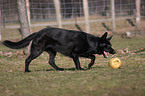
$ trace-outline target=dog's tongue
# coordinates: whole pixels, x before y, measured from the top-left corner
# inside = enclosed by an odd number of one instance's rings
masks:
[[[104,51],[104,55],[103,53],[104,58],[108,58],[107,54],[108,53]]]

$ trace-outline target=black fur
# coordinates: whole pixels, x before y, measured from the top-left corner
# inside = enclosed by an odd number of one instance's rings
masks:
[[[72,58],[75,64],[77,70],[83,70],[83,68],[81,68],[79,60],[79,57],[83,57],[90,58],[91,60],[90,65],[89,63],[88,68],[89,70],[94,63],[95,59],[95,54],[99,54],[99,55],[103,54],[106,59],[106,54],[105,56],[104,52],[108,52],[112,54],[116,53],[115,52],[113,48],[111,46],[110,40],[112,37],[107,38],[107,32],[101,37],[97,37],[93,35],[85,33],[85,32],[70,30],[63,29],[57,28],[46,28],[41,30],[38,32],[34,33],[30,35],[24,39],[18,42],[12,42],[7,40],[3,42],[4,45],[10,48],[15,49],[19,49],[27,46],[30,42],[32,39],[32,43],[29,57],[25,60],[25,72],[30,72],[29,67],[30,62],[37,57],[44,51],[48,52],[50,56],[49,59],[49,64],[54,68],[57,70],[64,70],[55,65],[55,57],[57,52],[63,54]]]

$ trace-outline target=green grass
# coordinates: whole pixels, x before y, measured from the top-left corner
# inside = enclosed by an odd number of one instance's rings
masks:
[[[108,56],[110,57],[106,59],[101,56],[96,56],[96,61],[94,65],[91,70],[79,71],[75,70],[75,66],[73,60],[60,54],[57,54],[56,63],[59,67],[66,68],[66,71],[55,71],[48,63],[49,55],[45,52],[39,57],[33,61],[30,65],[30,70],[33,72],[27,73],[24,72],[24,62],[27,56],[23,55],[22,49],[18,51],[9,49],[5,47],[0,44],[0,81],[0,96],[144,96],[145,94],[145,54],[138,53],[134,54],[120,53],[119,50],[124,50],[125,48],[129,48],[129,50],[139,49],[145,46],[143,44],[144,38],[139,38],[125,39],[117,37],[117,38],[114,37],[112,40],[113,47],[117,50],[117,54]],[[121,59],[122,65],[120,69],[111,69],[108,65],[109,60],[114,57],[117,57]],[[80,58],[81,64],[82,67],[87,68],[88,64],[91,61],[88,59]]]
[[[52,68],[48,63],[49,55],[45,52],[31,63],[30,66],[31,73],[24,73],[24,63],[27,56],[23,55],[23,51],[21,50],[18,51],[6,48],[0,42],[0,96],[144,96],[145,94],[145,54],[140,54],[139,52],[135,54],[125,53],[120,52],[126,49],[130,51],[142,48],[145,48],[145,42],[144,44],[145,39],[143,36],[135,37],[130,39],[122,38],[118,35],[115,35],[111,41],[114,48],[118,53],[114,55],[109,55],[109,58],[106,59],[101,56],[96,56],[96,61],[94,65],[91,70],[79,71],[75,70],[75,66],[73,60],[60,54],[57,54],[56,63],[59,67],[66,68],[66,71],[57,71]],[[20,40],[21,36],[17,29],[3,29],[2,34],[2,38],[3,40],[7,39],[12,40]],[[97,23],[90,23],[91,28],[91,32],[97,35],[104,34],[101,32],[106,30],[103,26],[102,28],[101,22]],[[120,69],[111,69],[108,65],[109,60],[114,57],[117,57],[121,59],[122,65]],[[132,31],[132,29],[126,31],[126,28],[130,26],[126,21],[122,21],[125,26],[120,26],[121,22],[116,22],[117,28],[121,30],[120,32]],[[82,67],[87,68],[88,64],[91,61],[88,59],[80,58],[81,64]],[[71,25],[64,25],[63,28],[72,29],[77,29],[73,24]],[[36,32],[44,27],[32,27],[32,32]],[[84,31],[85,29],[84,24],[79,24]],[[109,20],[106,24],[111,28]],[[32,22],[35,24],[40,24],[40,22]],[[41,22],[42,23],[46,23],[49,21]],[[18,24],[13,24],[16,25]]]

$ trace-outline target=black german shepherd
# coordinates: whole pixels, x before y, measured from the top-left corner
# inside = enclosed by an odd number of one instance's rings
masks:
[[[113,48],[112,49],[110,41],[112,37],[107,38],[107,32],[101,37],[97,37],[87,33],[79,31],[69,30],[57,28],[53,28],[49,27],[41,30],[38,32],[34,33],[30,35],[24,39],[18,42],[12,42],[7,40],[3,42],[4,45],[10,48],[15,49],[19,49],[28,46],[31,40],[32,40],[32,43],[29,57],[25,60],[25,72],[30,72],[29,67],[30,62],[37,57],[44,51],[48,52],[50,56],[49,59],[49,64],[54,68],[57,70],[65,70],[55,65],[55,57],[57,52],[63,54],[72,58],[75,64],[77,70],[83,70],[83,68],[81,68],[79,60],[79,57],[83,57],[90,58],[91,60],[90,65],[89,63],[88,68],[89,70],[94,63],[95,59],[95,54],[99,54],[99,55],[103,54],[103,55],[106,59],[108,57],[104,54],[108,52],[111,54],[115,54],[115,52]]]

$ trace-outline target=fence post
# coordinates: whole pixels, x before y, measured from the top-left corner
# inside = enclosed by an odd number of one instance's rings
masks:
[[[140,0],[136,0],[136,22],[137,30],[140,34],[140,18],[141,20],[140,11]]]
[[[89,33],[90,31],[89,18],[89,13],[88,4],[88,0],[83,0],[83,7],[85,18],[86,31],[87,32]]]
[[[30,33],[31,31],[31,20],[30,11],[29,0],[26,0],[26,5],[27,11],[28,23],[29,21]]]
[[[62,28],[62,24],[61,15],[60,2],[60,0],[54,0],[54,2],[56,13],[57,21],[59,29],[60,28]]]
[[[23,38],[27,37],[30,33],[30,27],[28,17],[26,4],[26,0],[17,0],[18,10],[18,12],[20,24],[21,29],[22,37]],[[24,54],[29,54],[29,48],[28,47],[24,49]]]
[[[112,29],[113,33],[114,33],[116,29],[115,16],[115,0],[111,0],[110,3],[111,7],[111,11],[112,23]]]
[[[2,40],[1,31],[1,7],[0,10],[0,42]]]

